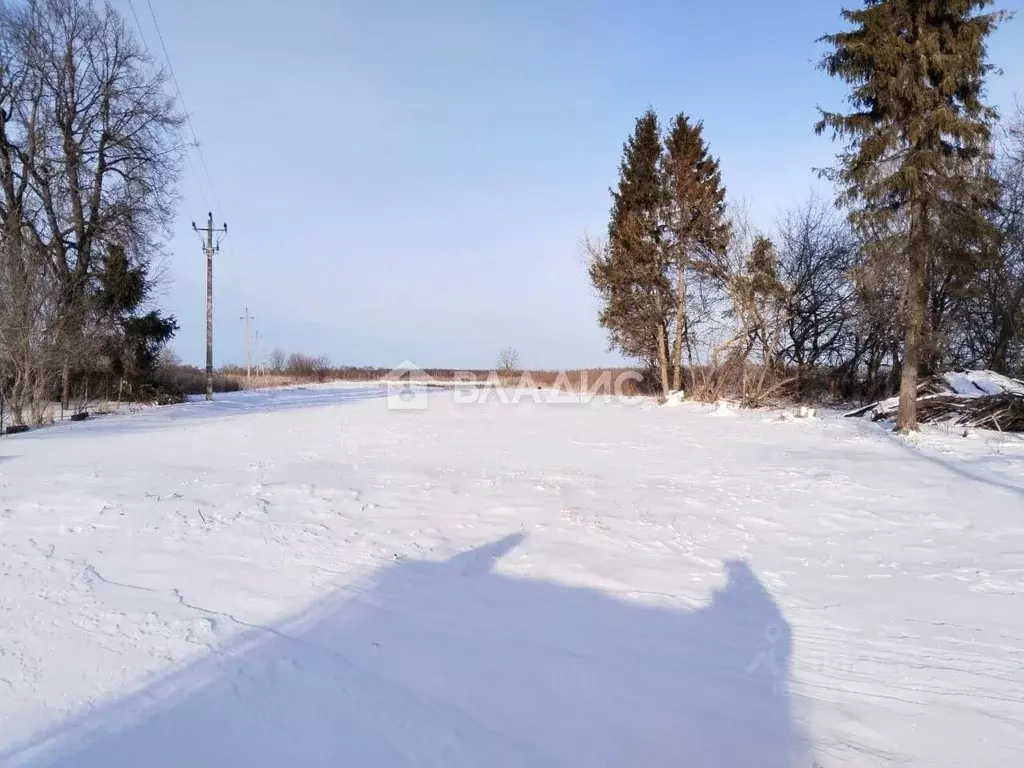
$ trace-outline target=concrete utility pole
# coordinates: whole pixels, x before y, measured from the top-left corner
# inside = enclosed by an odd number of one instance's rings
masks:
[[[207,288],[206,323],[206,401],[213,401],[213,257],[215,252],[219,251],[219,243],[214,245],[214,233],[227,233],[227,227],[226,223],[219,229],[214,227],[212,211],[208,216],[208,223],[206,228],[199,228],[192,221],[193,231],[205,234],[204,251],[207,258]]]
[[[262,377],[265,371],[265,367],[261,349],[260,336],[260,331],[257,329],[254,333],[257,364],[257,377]]]
[[[250,323],[253,318],[250,314],[248,308],[245,308],[245,314],[239,318],[244,323],[245,335],[246,372],[246,383],[247,387],[251,386],[251,342]]]

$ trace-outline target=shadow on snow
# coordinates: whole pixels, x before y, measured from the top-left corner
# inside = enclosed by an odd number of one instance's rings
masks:
[[[907,453],[968,480],[1019,496],[1024,497],[1024,486],[1001,479],[998,465],[1014,465],[1014,460],[999,455],[968,458],[958,458],[947,460],[931,453],[927,447],[921,447],[896,436],[893,443]],[[991,472],[990,476],[971,470],[975,465]],[[1013,440],[1017,437],[1015,433],[1011,433]]]
[[[723,768],[809,765],[791,717],[787,686],[791,641],[788,623],[746,562],[727,562],[725,583],[704,609],[686,612],[636,605],[597,591],[499,575],[493,566],[523,540],[518,534],[439,563],[402,561],[382,569],[366,589],[333,597],[274,628],[255,627],[201,661],[173,673],[128,698],[98,708],[0,756],[0,763],[65,768],[125,768],[137,766],[521,766],[719,766]]]

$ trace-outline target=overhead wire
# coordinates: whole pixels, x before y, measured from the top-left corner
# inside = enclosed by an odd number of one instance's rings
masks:
[[[155,29],[173,82],[194,142],[194,146],[203,168],[215,204],[220,209],[220,213],[224,216],[224,210],[220,205],[216,189],[195,130],[180,87],[154,8],[151,0],[146,0]]]
[[[167,67],[193,141],[192,145],[200,161],[213,201],[213,207],[219,211],[222,217],[226,217],[226,212],[220,202],[216,187],[214,183],[193,123],[189,112],[177,77],[151,0],[146,1]],[[137,26],[144,46],[150,50],[137,13],[132,0],[128,0],[128,4]],[[187,153],[187,157],[201,195],[209,210],[211,207],[201,184],[198,184],[198,172],[192,159],[191,153]],[[229,247],[234,255],[231,239],[227,238]]]
[[[185,152],[186,159],[192,172],[191,176],[193,179],[197,190],[202,198],[206,208],[211,211],[212,207],[200,180],[200,176],[192,157],[191,152]],[[134,20],[144,47],[150,58],[156,60],[152,53],[141,23],[134,6],[132,0],[128,0],[128,5]],[[192,147],[198,148],[198,142],[189,120],[190,131],[192,134],[193,140]],[[178,98],[184,110],[184,103],[178,90]],[[186,119],[188,114],[186,109]]]

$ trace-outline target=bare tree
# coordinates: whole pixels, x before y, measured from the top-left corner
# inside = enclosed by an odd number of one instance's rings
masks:
[[[181,358],[173,347],[166,346],[158,353],[157,365],[163,368],[171,368],[181,366],[183,363]]]
[[[269,365],[270,369],[278,373],[280,373],[284,371],[287,365],[288,357],[282,348],[274,348],[271,352],[269,358]]]
[[[518,374],[520,370],[520,359],[517,351],[511,347],[507,347],[502,349],[499,354],[496,366],[496,372],[504,378],[511,378]]]
[[[1000,187],[999,204],[994,216],[994,223],[999,233],[998,248],[987,261],[963,298],[952,311],[951,358],[954,365],[974,367],[981,366],[1006,374],[1024,375],[1024,104],[1018,104],[1016,113],[1005,125],[998,148],[996,174]]]
[[[46,279],[44,267],[45,259],[39,248],[30,246],[15,238],[5,238],[0,244],[0,382],[16,424],[39,423],[45,418],[52,390],[57,381],[58,362],[57,331],[59,323],[59,298],[54,283]]]
[[[779,279],[788,289],[788,300],[785,344],[782,355],[786,363],[795,366],[798,379],[803,384],[809,372],[824,365],[837,370],[850,360],[855,354],[853,337],[854,285],[850,275],[857,255],[857,241],[847,222],[835,214],[834,207],[813,196],[802,206],[786,215],[778,227],[779,257]]]
[[[98,7],[90,0],[27,0],[22,3],[0,4],[0,215],[7,256],[28,266],[34,273],[22,277],[47,294],[53,307],[53,326],[48,329],[60,368],[62,403],[67,404],[72,370],[94,365],[104,345],[99,341],[115,318],[97,313],[94,297],[95,285],[113,248],[125,256],[126,274],[140,281],[140,302],[152,288],[154,271],[150,268],[168,234],[176,196],[176,179],[185,148],[179,137],[183,119],[164,87],[167,80],[127,30],[122,18],[109,5]],[[174,326],[153,313],[148,318],[160,334]],[[119,321],[134,322],[132,315],[122,311]],[[135,323],[135,331],[145,332],[144,324]],[[13,254],[32,254],[28,260]]]
[[[290,374],[296,376],[311,376],[315,370],[315,357],[301,353],[292,353],[288,358],[284,369]]]
[[[323,381],[329,376],[332,366],[330,359],[323,355],[313,358],[311,362],[312,374],[316,377],[318,381]]]

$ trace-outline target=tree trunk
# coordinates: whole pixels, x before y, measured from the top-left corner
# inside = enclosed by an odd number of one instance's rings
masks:
[[[676,337],[673,352],[674,357],[672,362],[673,380],[672,391],[679,392],[682,388],[682,352],[684,336],[684,331],[686,327],[686,296],[685,273],[685,261],[681,260],[677,267],[677,286]]]
[[[1013,296],[1001,316],[997,340],[988,362],[989,369],[1004,375],[1008,373],[1007,361],[1009,345],[1015,334],[1016,328],[1016,316],[1022,303],[1024,303],[1024,283]]]
[[[918,431],[917,406],[918,374],[924,340],[924,329],[927,298],[926,287],[926,240],[920,236],[920,229],[925,226],[924,214],[919,210],[912,211],[910,249],[905,299],[906,325],[905,347],[900,385],[899,406],[896,430],[902,433]]]
[[[885,397],[889,397],[895,394],[899,391],[899,386],[902,375],[902,368],[903,362],[900,356],[900,351],[898,342],[893,341],[890,353],[892,358],[892,366],[889,379],[886,385],[884,392]]]
[[[670,393],[668,371],[668,365],[667,334],[664,322],[659,319],[658,326],[658,349],[660,374],[663,396],[666,400]]]
[[[884,352],[876,348],[871,351],[868,367],[869,374],[868,379],[868,384],[869,388],[867,394],[870,399],[883,399],[883,394],[885,391],[885,386],[881,380],[881,368],[884,361]]]
[[[62,367],[61,378],[61,414],[63,419],[63,414],[69,410],[70,396],[70,366],[68,358],[65,356]]]
[[[693,341],[689,325],[688,312],[684,316],[686,321],[685,334],[685,340],[687,351],[687,364],[691,374],[691,380],[694,374],[695,358]]]

